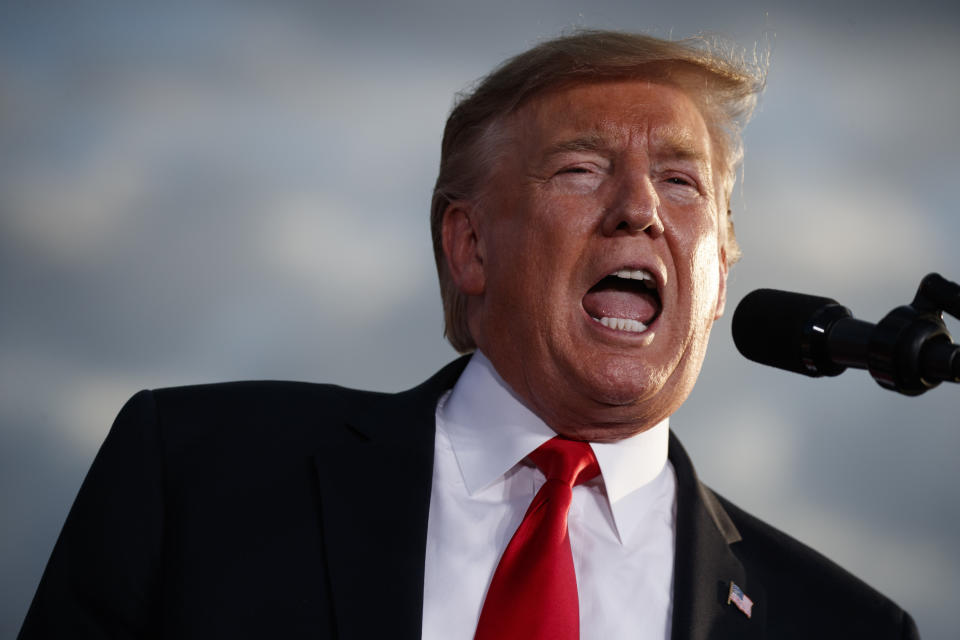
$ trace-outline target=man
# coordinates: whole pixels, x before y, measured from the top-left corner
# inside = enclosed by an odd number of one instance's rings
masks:
[[[301,383],[238,383],[140,392],[125,406],[90,470],[47,567],[21,637],[503,638],[916,638],[912,619],[894,604],[819,555],[746,514],[701,485],[666,421],[687,397],[699,373],[712,323],[724,310],[727,270],[738,254],[727,208],[740,152],[739,133],[762,86],[762,75],[697,45],[608,32],[584,32],[542,44],[502,65],[457,105],[447,123],[431,219],[449,338],[458,351],[476,351],[407,393],[379,394]]]

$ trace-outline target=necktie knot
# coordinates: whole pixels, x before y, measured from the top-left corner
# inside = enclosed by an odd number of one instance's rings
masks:
[[[563,483],[570,487],[585,483],[599,474],[599,465],[589,443],[555,437],[540,446],[528,456],[544,474],[548,480],[555,480]]]

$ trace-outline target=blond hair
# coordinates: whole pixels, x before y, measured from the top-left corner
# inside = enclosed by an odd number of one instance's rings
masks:
[[[718,204],[727,212],[727,261],[731,264],[741,256],[730,217],[729,201],[743,153],[741,130],[749,119],[765,81],[765,61],[751,60],[730,45],[702,37],[679,41],[669,41],[645,35],[610,31],[583,30],[542,43],[504,62],[478,83],[472,91],[461,93],[447,121],[442,141],[440,167],[431,203],[431,230],[445,316],[445,336],[459,353],[476,349],[466,318],[466,299],[452,279],[442,245],[443,214],[452,201],[478,197],[491,168],[496,125],[529,99],[545,91],[562,86],[625,78],[638,78],[674,85],[688,93],[700,106],[717,153],[714,163],[719,171],[724,201]]]

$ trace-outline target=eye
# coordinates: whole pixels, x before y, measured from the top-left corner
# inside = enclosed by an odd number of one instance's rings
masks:
[[[587,193],[595,191],[603,181],[605,173],[603,168],[591,163],[577,163],[579,164],[565,166],[556,170],[550,182],[557,189],[561,192],[570,193]]]
[[[701,178],[698,174],[685,170],[679,169],[674,169],[665,171],[659,175],[659,189],[661,189],[664,196],[672,199],[678,202],[688,202],[700,195],[702,195]]]

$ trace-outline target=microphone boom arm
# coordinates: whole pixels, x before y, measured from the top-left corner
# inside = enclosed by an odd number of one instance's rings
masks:
[[[882,387],[907,395],[919,395],[945,381],[960,383],[960,346],[953,343],[943,320],[944,311],[960,320],[960,286],[932,272],[924,277],[912,302],[894,309],[876,325],[853,318],[851,311],[832,299],[769,289],[759,289],[748,294],[737,307],[733,320],[734,341],[742,354],[751,360],[813,377],[838,375],[850,367],[867,370]]]
[[[941,381],[960,382],[960,347],[954,345],[943,321],[944,311],[960,320],[960,286],[935,273],[930,273],[922,279],[912,303],[894,309],[878,323],[871,333],[867,351],[869,372],[882,387],[908,395],[918,395],[938,385]]]

